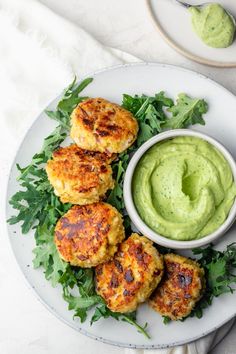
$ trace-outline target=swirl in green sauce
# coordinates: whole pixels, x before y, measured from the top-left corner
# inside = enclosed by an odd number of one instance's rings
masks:
[[[184,137],[178,137],[158,143],[146,152],[139,162],[134,173],[132,188],[133,188],[133,200],[139,215],[148,226],[160,234],[169,238],[179,240],[187,240],[198,239],[211,233],[216,230],[223,224],[227,217],[234,201],[236,194],[236,188],[230,166],[224,157],[214,146],[199,138],[182,136]]]
[[[234,21],[229,13],[220,5],[216,3],[212,3],[201,8],[195,7],[190,7],[189,11],[191,12],[192,16],[192,24],[193,28],[196,33],[206,45],[216,48],[224,48],[229,47],[232,43],[234,39],[235,29],[235,25]]]

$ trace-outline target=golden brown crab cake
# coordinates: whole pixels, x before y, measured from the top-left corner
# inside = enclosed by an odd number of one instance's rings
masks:
[[[115,312],[122,312],[122,313],[134,311],[138,305],[146,300],[161,280],[163,273],[163,258],[158,252],[151,241],[144,237],[137,234],[132,234],[129,238],[119,245],[118,251],[115,255],[113,259],[96,267],[96,289],[98,294],[103,297],[109,309]]]
[[[80,206],[76,205],[71,208],[64,216],[60,218],[55,227],[55,236],[54,238],[57,249],[62,259],[74,266],[87,267],[93,267],[110,259],[114,255],[117,250],[119,243],[123,241],[125,235],[122,216],[114,207],[109,204],[101,202],[93,203],[93,204]]]
[[[84,149],[109,153],[120,153],[133,144],[137,136],[138,129],[138,125],[137,121],[131,113],[117,104],[108,101],[102,98],[91,98],[84,101],[77,106],[72,113],[71,118],[71,137],[79,147]]]
[[[149,303],[153,309],[160,313],[162,316],[166,316],[173,320],[178,320],[183,318],[190,314],[195,305],[200,299],[204,291],[205,285],[204,271],[197,262],[182,256],[174,254],[164,254],[165,274],[160,284],[150,298]]]
[[[60,197],[60,200],[64,203],[70,202],[68,203],[84,205],[99,201],[105,194],[108,190],[113,188],[114,184],[112,176],[112,170],[110,164],[115,157],[114,155],[108,155],[104,153],[94,152],[80,149],[75,143],[69,146],[60,148],[53,153],[52,159],[47,162],[46,167],[48,178],[54,189],[55,194]]]

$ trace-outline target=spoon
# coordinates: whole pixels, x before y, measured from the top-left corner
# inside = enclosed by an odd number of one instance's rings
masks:
[[[183,1],[177,0],[173,0],[176,2],[180,5],[186,8],[195,7],[201,8],[209,4],[211,3],[209,2],[203,3],[198,5],[194,5],[187,3]]]
[[[180,0],[173,0],[176,2],[180,5],[186,8],[187,9],[191,7],[200,8],[202,8],[207,5],[212,4],[211,2],[207,2],[196,5],[193,5]],[[234,17],[231,13],[226,10],[225,10],[232,19],[234,23],[234,25],[236,25],[236,21]]]

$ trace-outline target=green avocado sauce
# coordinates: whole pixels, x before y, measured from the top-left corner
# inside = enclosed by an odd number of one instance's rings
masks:
[[[218,48],[224,48],[229,47],[232,43],[234,39],[235,29],[235,24],[232,18],[228,12],[220,5],[216,3],[212,3],[201,8],[194,7],[190,7],[189,11],[192,13],[192,24],[193,28],[196,33],[202,40],[205,44],[211,47]]]
[[[147,151],[138,163],[134,173],[132,184],[133,199],[137,210],[142,220],[152,229],[162,235],[169,238],[179,240],[189,240],[198,239],[211,233],[219,228],[225,221],[233,204],[236,194],[236,188],[230,166],[224,157],[213,145],[199,138],[182,136],[184,137],[178,137],[158,143]]]

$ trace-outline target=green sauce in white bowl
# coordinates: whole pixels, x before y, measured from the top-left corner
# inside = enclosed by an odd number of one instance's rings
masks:
[[[193,136],[180,136],[172,139],[161,141],[150,148],[143,156],[138,163],[135,169],[132,182],[133,200],[140,217],[151,229],[163,236],[176,240],[196,240],[212,233],[220,227],[225,221],[234,202],[236,194],[236,187],[230,165],[220,151],[207,141]]]

